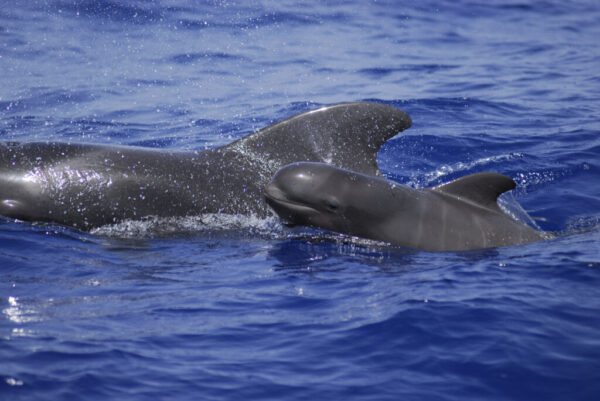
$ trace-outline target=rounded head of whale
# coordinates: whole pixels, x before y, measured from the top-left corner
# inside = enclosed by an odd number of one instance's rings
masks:
[[[363,235],[364,227],[370,227],[375,220],[379,219],[378,206],[379,200],[373,199],[371,190],[374,185],[389,186],[389,182],[339,168],[323,163],[300,162],[288,165],[279,170],[265,189],[265,198],[267,203],[284,221],[288,225],[303,225],[319,227],[335,231]]]

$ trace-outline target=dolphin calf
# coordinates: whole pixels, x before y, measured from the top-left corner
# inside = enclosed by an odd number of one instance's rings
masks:
[[[151,215],[162,217],[196,215],[205,213],[252,214],[262,217],[268,216],[268,208],[264,201],[263,190],[275,172],[286,164],[298,161],[324,162],[368,174],[378,174],[376,155],[383,142],[412,125],[409,116],[400,110],[390,106],[373,103],[344,103],[302,113],[272,125],[225,146],[202,151],[183,152],[134,147],[68,143],[0,143],[0,215],[28,221],[54,222],[86,230],[103,225]]]
[[[427,251],[458,251],[521,244],[545,239],[543,234],[505,214],[498,206],[497,199],[500,194],[516,187],[515,182],[507,176],[495,173],[480,173],[469,175],[433,188],[415,189],[381,178],[320,163],[292,163],[278,171],[265,189],[265,197],[268,204],[287,224],[311,226]]]

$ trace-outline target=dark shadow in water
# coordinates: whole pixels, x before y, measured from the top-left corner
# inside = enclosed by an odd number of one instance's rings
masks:
[[[428,252],[406,248],[335,234],[317,232],[313,234],[304,234],[292,237],[276,242],[270,250],[269,255],[278,261],[275,266],[277,270],[309,273],[326,271],[330,272],[351,269],[363,270],[367,266],[372,272],[387,274],[394,274],[410,272],[418,270],[427,270],[456,265],[473,265],[483,261],[497,258],[501,253],[498,249],[493,248],[456,252]]]
[[[279,270],[286,270],[304,272],[346,270],[354,265],[363,267],[368,266],[377,269],[401,268],[405,266],[412,266],[413,256],[417,251],[397,247],[382,243],[378,243],[336,234],[324,233],[316,233],[312,234],[304,234],[292,237],[276,242],[268,254],[279,262],[275,266]]]

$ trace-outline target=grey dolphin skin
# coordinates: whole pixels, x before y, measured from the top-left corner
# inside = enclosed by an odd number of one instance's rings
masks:
[[[202,151],[182,152],[133,147],[67,143],[0,143],[0,215],[28,221],[54,222],[86,230],[98,226],[151,215],[164,217],[194,215],[205,213],[252,214],[263,217],[269,214],[262,191],[275,172],[286,164],[298,161],[324,162],[368,174],[378,174],[376,155],[383,142],[412,125],[409,116],[394,107],[373,103],[346,103],[321,108],[294,116],[251,134],[226,146]]]
[[[371,239],[379,240],[405,247],[429,251],[459,251],[521,244],[541,240],[545,238],[540,232],[511,218],[498,207],[497,198],[502,193],[516,187],[512,178],[496,173],[480,173],[469,175],[433,188],[415,189],[378,177],[371,176],[321,163],[293,163],[279,170],[265,190],[265,198],[274,211],[290,225],[307,225]]]

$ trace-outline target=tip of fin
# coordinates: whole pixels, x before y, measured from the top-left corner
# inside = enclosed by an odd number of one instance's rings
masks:
[[[516,183],[509,177],[501,174],[489,172],[484,172],[469,175],[441,185],[431,188],[435,191],[455,196],[459,198],[467,200],[481,206],[498,212],[502,212],[497,203],[497,199],[499,195],[516,187]]]

